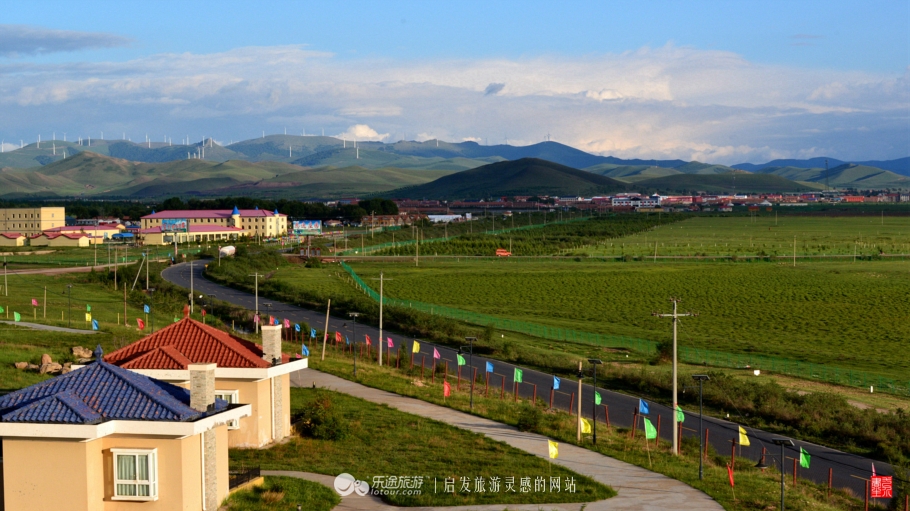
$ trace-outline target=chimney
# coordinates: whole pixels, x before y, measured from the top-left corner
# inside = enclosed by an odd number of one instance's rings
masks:
[[[274,365],[280,364],[282,355],[281,325],[265,325],[261,327],[262,335],[262,341],[263,359]]]
[[[197,364],[189,364],[188,367],[190,374],[190,407],[198,411],[203,412],[210,411],[214,405],[215,401],[215,374],[216,364],[212,363],[204,364],[201,363]]]

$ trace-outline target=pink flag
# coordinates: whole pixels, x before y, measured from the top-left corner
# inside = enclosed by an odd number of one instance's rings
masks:
[[[440,359],[441,357],[439,353],[435,347],[434,346],[433,354],[433,358],[436,359]]]
[[[32,298],[31,302],[33,306],[38,306],[38,302],[37,299]]]
[[[365,341],[367,346],[371,346],[372,344],[371,339],[369,335],[365,335]]]
[[[390,338],[387,338],[387,342],[388,348],[393,348],[394,346],[394,344],[392,338],[388,337]]]
[[[290,328],[290,323],[289,319],[284,319],[284,327],[286,328]]]
[[[253,316],[255,317],[253,318],[254,322],[254,323],[258,324],[260,322],[260,318],[258,314]]]

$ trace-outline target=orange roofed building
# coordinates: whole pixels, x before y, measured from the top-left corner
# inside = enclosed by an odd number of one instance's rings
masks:
[[[307,368],[308,359],[293,359],[281,352],[281,326],[262,326],[263,345],[259,345],[189,318],[185,318],[106,356],[105,362],[151,377],[185,387],[189,381],[188,365],[196,363],[217,363],[215,374],[216,396],[230,403],[251,404],[252,415],[233,422],[228,427],[229,447],[261,447],[280,440],[291,434],[290,417],[290,373]]]

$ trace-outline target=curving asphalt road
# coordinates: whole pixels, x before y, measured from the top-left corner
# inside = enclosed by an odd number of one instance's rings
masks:
[[[866,489],[863,479],[869,479],[874,461],[877,475],[892,475],[893,471],[889,464],[811,443],[793,439],[795,446],[786,448],[787,462],[784,469],[791,478],[793,466],[792,458],[798,458],[801,446],[812,456],[810,469],[798,468],[798,476],[822,483],[827,483],[830,468],[834,487],[848,488],[861,497]],[[193,269],[193,286],[196,294],[212,295],[216,298],[250,310],[255,310],[255,299],[253,294],[226,287],[208,280],[203,276],[204,264],[194,264]],[[325,312],[314,311],[259,296],[259,310],[264,315],[271,315],[297,323],[304,322],[320,330],[325,327]],[[634,411],[638,408],[639,398],[599,387],[596,391],[602,395],[602,405],[607,405],[610,423],[615,426],[628,428],[632,425]],[[709,432],[709,443],[721,454],[731,453],[731,442],[738,438],[738,424],[721,419],[704,416],[704,426]],[[484,374],[486,362],[493,363],[490,393],[499,391],[504,382],[507,391],[513,388],[513,376],[516,365],[475,355],[472,362],[479,376]],[[736,446],[736,457],[744,456],[756,461],[761,457],[763,447],[767,448],[769,454],[779,454],[779,449],[771,440],[781,436],[746,426],[752,445],[748,447]],[[520,396],[530,398],[536,385],[538,398],[548,399],[554,376],[523,367],[523,382],[520,386]],[[672,419],[670,407],[650,402],[650,418],[653,424],[661,421],[660,437],[671,440]],[[190,264],[182,263],[162,271],[162,277],[172,283],[190,289]],[[597,422],[603,424],[605,420],[604,406],[594,407],[593,386],[583,384],[582,413],[589,418],[596,412]],[[428,365],[432,363],[432,348],[438,349],[442,361],[448,361],[451,368],[456,367],[456,350],[421,341],[421,351]],[[555,393],[553,406],[567,410],[572,399],[570,393],[577,390],[577,381],[561,378],[560,390]],[[409,363],[412,339],[386,329],[382,335],[393,340],[392,356],[396,358],[398,349],[404,347],[401,364]],[[354,340],[353,324],[350,319],[330,316],[328,331],[338,331]],[[683,437],[698,437],[698,409],[685,411]],[[375,340],[379,337],[378,328],[368,325],[357,324],[357,338],[368,335]],[[415,356],[415,364],[420,363],[421,355]],[[484,386],[479,384],[476,390],[483,392]],[[640,417],[637,426],[643,428]]]

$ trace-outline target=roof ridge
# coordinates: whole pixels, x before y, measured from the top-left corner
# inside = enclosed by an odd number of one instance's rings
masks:
[[[256,364],[263,359],[251,355],[248,348],[247,350],[237,349],[244,347],[240,340],[234,337],[227,332],[203,324],[190,318],[186,318],[190,320],[192,325],[200,329],[211,336],[228,349],[245,359]],[[222,339],[223,335],[227,339]]]

